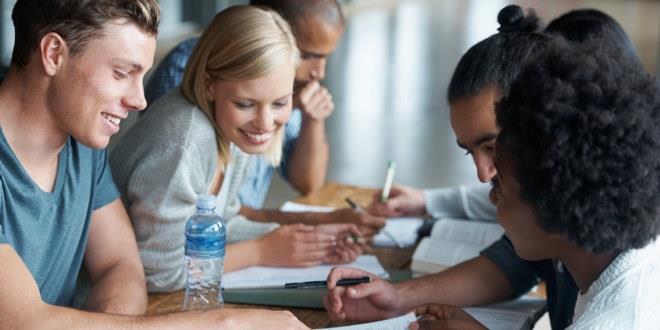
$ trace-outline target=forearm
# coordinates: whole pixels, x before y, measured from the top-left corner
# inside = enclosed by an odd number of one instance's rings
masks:
[[[304,117],[300,133],[287,166],[288,177],[290,184],[303,195],[307,195],[320,189],[325,182],[329,156],[329,148],[326,135],[324,121],[320,120],[316,120]]]
[[[86,329],[143,329],[149,329],[220,328],[230,318],[231,310],[224,309],[204,312],[200,311],[184,312],[153,316],[128,316],[88,312],[62,307],[43,304],[38,312],[39,318],[31,318],[32,321],[23,324],[28,328],[37,328]]]
[[[262,249],[259,239],[249,240],[230,244],[226,246],[224,265],[224,271],[229,272],[252,266],[259,265],[261,262],[261,249]]]
[[[424,304],[435,303],[463,306],[472,306],[495,302],[511,297],[515,293],[505,275],[486,257],[479,256],[439,273],[422,277],[405,282],[400,283],[396,285],[401,292],[401,296],[407,298],[403,303],[403,310],[408,310]]]
[[[285,212],[278,210],[274,210],[254,209],[243,205],[241,208],[240,214],[253,221],[262,222],[275,222],[281,224],[293,224],[295,223],[312,224],[328,223],[328,214],[320,212]]]
[[[124,263],[113,267],[106,271],[97,279],[93,281],[92,286],[85,303],[85,309],[89,311],[107,313],[127,315],[140,315],[146,312],[148,300],[144,274],[141,264],[128,264]]]

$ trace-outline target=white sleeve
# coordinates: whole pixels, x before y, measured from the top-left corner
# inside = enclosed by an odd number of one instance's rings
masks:
[[[437,218],[446,217],[472,219],[476,219],[484,221],[496,221],[496,209],[489,199],[490,183],[470,186],[462,186],[443,188],[427,189],[423,190],[426,208],[428,213]]]

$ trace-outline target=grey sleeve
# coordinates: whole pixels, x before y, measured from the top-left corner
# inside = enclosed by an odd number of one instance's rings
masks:
[[[148,290],[157,292],[178,290],[184,287],[186,278],[184,265],[185,223],[188,217],[194,213],[197,195],[207,191],[209,185],[205,182],[206,164],[200,155],[209,154],[197,150],[196,146],[182,144],[162,150],[152,150],[136,164],[130,179],[127,184],[125,197],[128,201],[128,212],[133,222],[145,271]]]
[[[489,200],[489,192],[491,188],[489,184],[480,184],[482,185],[449,187],[443,188],[427,189],[423,190],[424,198],[427,212],[437,218],[447,217],[456,218],[475,219],[494,222],[496,217],[496,208]]]
[[[499,240],[495,242],[481,252],[480,254],[492,261],[507,278],[514,289],[515,297],[525,294],[535,285],[540,281],[536,270],[532,262],[526,261],[522,259],[516,254],[511,242],[506,236],[502,236]]]

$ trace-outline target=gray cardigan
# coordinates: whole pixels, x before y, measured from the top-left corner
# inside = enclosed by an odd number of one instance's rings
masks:
[[[134,227],[149,291],[172,291],[185,287],[185,266],[183,257],[185,240],[184,232],[186,219],[194,213],[196,199],[199,194],[208,192],[218,166],[218,156],[215,131],[211,122],[201,109],[186,100],[177,88],[151,105],[151,109],[129,130],[111,153],[110,163],[115,181],[120,191]],[[227,220],[228,241],[232,242],[254,238],[272,229],[278,225],[252,222],[239,215],[240,203],[237,196],[247,164],[251,157],[232,145],[232,158],[225,170],[226,174],[218,198],[221,202],[216,210]]]

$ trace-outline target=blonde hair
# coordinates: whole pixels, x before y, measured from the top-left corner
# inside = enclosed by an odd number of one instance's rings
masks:
[[[219,166],[223,169],[230,159],[228,142],[217,125],[212,103],[207,97],[207,79],[225,81],[240,81],[256,79],[272,72],[282,65],[291,64],[297,66],[300,60],[299,52],[289,26],[275,11],[249,6],[233,6],[217,14],[202,35],[193,52],[185,70],[181,88],[183,95],[191,102],[197,105],[209,117],[216,131],[220,161]],[[284,136],[284,125],[274,133],[270,147],[262,156],[276,167],[281,161]]]

